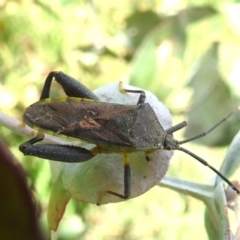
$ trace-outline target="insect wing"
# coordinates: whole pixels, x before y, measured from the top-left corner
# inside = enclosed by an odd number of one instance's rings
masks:
[[[59,134],[79,139],[98,144],[115,147],[128,147],[137,149],[141,149],[159,147],[162,143],[164,132],[154,112],[149,104],[133,105],[127,105],[113,104],[98,102],[78,102],[69,100],[64,102],[58,101],[49,101],[51,102],[40,101],[27,108],[24,114],[24,122],[32,127],[41,129],[43,131],[52,131],[55,135]]]

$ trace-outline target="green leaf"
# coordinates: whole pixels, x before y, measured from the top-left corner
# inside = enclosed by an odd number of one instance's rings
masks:
[[[48,222],[49,230],[57,231],[58,225],[65,211],[66,206],[68,203],[71,197],[69,193],[64,187],[62,181],[62,177],[60,173],[59,176],[53,184],[53,185],[49,202],[48,211]]]
[[[151,10],[143,11],[136,10],[136,11],[132,13],[129,17],[126,18],[126,22],[127,26],[126,29],[126,33],[130,42],[131,47],[135,49],[136,48],[138,47],[146,35],[158,24],[162,21],[161,17],[157,15],[154,11]]]
[[[167,176],[163,178],[159,184],[159,186],[165,187],[173,190],[177,192],[185,194],[194,197],[194,198],[202,201],[206,205],[205,216],[205,226],[210,240],[230,240],[229,223],[228,219],[226,199],[225,190],[221,181],[218,185],[215,186],[199,184]]]
[[[175,56],[182,56],[185,50],[187,38],[186,31],[188,24],[209,16],[216,12],[214,9],[208,6],[202,7],[193,7],[183,10],[172,16],[164,16],[158,17],[151,11],[144,12],[140,14],[139,12],[128,18],[129,32],[131,28],[136,30],[136,35],[130,38],[130,42],[137,47],[132,60],[132,71],[130,79],[130,83],[149,90],[162,99],[169,93],[169,86],[164,83],[168,80],[166,76],[171,76],[173,67],[175,66],[176,62]],[[163,63],[159,64],[157,57],[162,46],[166,60]],[[138,24],[135,20],[139,20]],[[149,19],[145,18],[146,15]]]
[[[206,131],[224,117],[228,113],[231,111],[231,106],[232,100],[230,91],[227,85],[222,78],[218,68],[218,43],[213,43],[212,47],[207,52],[202,58],[199,62],[197,67],[191,78],[189,85],[193,90],[191,101],[191,105],[188,114],[188,119],[189,125],[185,132],[185,137],[188,138],[193,136],[198,133]],[[201,138],[197,140],[199,143],[203,143],[207,145],[216,145],[225,144],[229,142],[229,138],[233,138],[229,132],[228,124],[224,123],[218,127],[214,134],[210,134],[205,138]]]
[[[226,199],[225,190],[222,183],[219,183],[216,187],[214,193],[212,201],[208,203],[205,212],[205,227],[207,231],[209,238],[209,240],[228,240],[232,239],[231,236],[231,232],[228,230],[230,229],[228,216],[227,209],[227,204]]]
[[[214,187],[210,185],[200,184],[192,182],[177,178],[168,176],[165,176],[161,181],[159,184],[159,186],[171,189],[177,192],[185,194],[193,197],[204,202],[208,202],[213,196],[211,195],[213,195]]]
[[[240,149],[240,143],[239,145],[240,139],[240,131],[239,131],[234,138],[232,142],[229,147],[223,162],[220,169],[220,172],[227,177],[229,177],[239,168],[240,164],[240,153],[239,155]],[[219,181],[221,180],[220,178]]]

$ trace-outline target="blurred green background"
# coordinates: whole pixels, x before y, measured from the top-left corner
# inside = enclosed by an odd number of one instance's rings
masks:
[[[240,1],[168,0],[157,1],[145,0],[81,1],[72,0],[50,1],[4,1],[0,2],[0,111],[21,120],[21,115],[26,107],[39,99],[42,87],[47,74],[53,70],[60,70],[78,79],[90,89],[94,89],[104,84],[121,80],[153,92],[169,109],[173,116],[173,124],[186,120],[189,124],[186,130],[176,134],[177,140],[189,137],[206,130],[232,110],[239,102],[240,86],[239,82],[240,68]],[[160,187],[155,187],[144,195],[126,202],[98,207],[94,205],[80,203],[72,200],[68,206],[55,237],[60,240],[75,239],[133,240],[138,239],[207,239],[204,227],[203,204],[191,198]],[[25,157],[18,151],[18,145],[28,139],[1,127],[0,136],[23,166],[27,174],[29,186],[34,190],[39,207],[39,217],[43,231],[47,233],[46,213],[51,187],[51,176],[48,162],[37,158]],[[194,143],[188,144],[187,148],[205,159],[218,169],[221,164],[226,149],[239,128],[239,118],[234,117],[210,135]],[[214,175],[211,171],[184,154],[175,152],[169,171],[170,175],[206,184]],[[52,94],[60,95],[60,89],[56,85]],[[233,230],[236,224],[233,220]]]

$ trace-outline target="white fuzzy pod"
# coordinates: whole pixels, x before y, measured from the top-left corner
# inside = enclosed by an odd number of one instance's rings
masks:
[[[70,196],[81,201],[96,204],[103,204],[119,202],[125,200],[105,192],[109,190],[120,194],[124,194],[124,178],[123,155],[118,153],[114,153],[112,154],[99,154],[90,160],[82,163],[66,163],[62,165],[57,178],[61,183]],[[137,197],[150,189],[157,184],[165,175],[168,169],[169,162],[173,154],[173,151],[158,150],[148,155],[152,161],[146,161],[146,157],[144,152],[138,152],[130,153],[129,155],[131,171],[131,198]],[[136,104],[140,94],[132,93],[121,93],[119,90],[119,83],[112,83],[95,90],[94,92],[102,102],[116,103],[121,104]],[[146,101],[151,105],[164,129],[171,128],[171,116],[168,110],[152,93],[146,91]],[[55,162],[51,162],[51,165],[54,171],[55,167],[59,168],[59,164],[54,166]],[[130,89],[138,89],[127,85],[123,88]],[[85,144],[84,144],[84,147],[91,147]]]

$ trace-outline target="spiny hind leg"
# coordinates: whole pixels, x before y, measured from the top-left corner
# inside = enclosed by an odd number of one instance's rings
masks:
[[[53,71],[48,74],[48,75],[45,81],[40,99],[40,100],[51,97],[50,96],[50,91],[52,80],[54,79],[61,85],[67,96],[74,97],[85,98],[95,100],[99,100],[97,96],[90,90],[78,81],[73,78],[70,76],[62,72]]]

